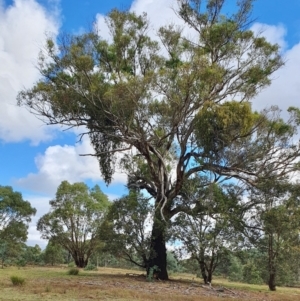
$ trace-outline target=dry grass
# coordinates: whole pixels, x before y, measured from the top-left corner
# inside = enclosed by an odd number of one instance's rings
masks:
[[[7,268],[0,271],[0,300],[18,300],[31,301],[40,300],[85,301],[89,300],[144,301],[183,301],[195,301],[200,299],[204,301],[242,300],[273,301],[285,301],[300,300],[300,289],[278,288],[278,292],[269,292],[266,286],[260,286],[235,283],[228,282],[222,279],[217,279],[212,289],[202,285],[199,279],[195,279],[190,275],[184,274],[176,275],[172,275],[172,280],[165,282],[159,281],[151,282],[147,282],[144,275],[129,275],[132,271],[117,269],[101,268],[97,271],[85,271],[81,270],[78,276],[74,277],[67,275],[67,269],[63,268],[39,267],[26,267],[21,269],[13,268]],[[14,287],[9,279],[13,275],[25,278],[26,282],[23,286]]]

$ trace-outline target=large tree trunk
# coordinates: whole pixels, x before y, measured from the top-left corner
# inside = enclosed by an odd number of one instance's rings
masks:
[[[85,268],[88,262],[88,258],[85,259],[84,256],[79,255],[77,254],[79,253],[75,252],[72,257],[73,257],[74,260],[77,267],[80,268]]]
[[[159,210],[156,210],[155,216],[154,218],[152,231],[151,238],[151,244],[150,263],[149,268],[147,272],[149,276],[151,269],[157,279],[164,280],[168,280],[167,264],[166,241],[165,243],[166,235],[167,225],[165,221],[163,221]]]

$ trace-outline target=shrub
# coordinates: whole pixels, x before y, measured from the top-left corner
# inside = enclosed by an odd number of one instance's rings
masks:
[[[94,271],[92,270],[96,271],[98,270],[97,267],[93,264],[88,264],[85,268],[84,270],[89,271]]]
[[[79,273],[79,269],[77,268],[72,268],[68,270],[68,274],[71,275],[78,275]]]
[[[25,279],[21,277],[13,275],[13,276],[10,277],[12,284],[16,286],[21,286],[25,283]]]
[[[27,261],[23,258],[21,258],[16,261],[16,265],[19,267],[25,267],[27,263]]]

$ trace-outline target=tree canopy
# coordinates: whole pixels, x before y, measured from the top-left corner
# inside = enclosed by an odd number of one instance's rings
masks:
[[[149,269],[150,253],[151,229],[153,210],[153,206],[149,204],[149,198],[145,197],[141,194],[131,190],[128,195],[114,201],[109,210],[106,221],[101,228],[102,239],[105,243],[104,249],[114,255],[129,261],[142,268]]]
[[[18,192],[13,191],[12,187],[8,186],[0,186],[0,241],[6,241],[11,243],[15,243],[25,242],[27,239],[27,234],[28,224],[31,220],[31,217],[36,214],[36,209],[32,208],[31,204],[27,201],[23,200],[22,194]]]

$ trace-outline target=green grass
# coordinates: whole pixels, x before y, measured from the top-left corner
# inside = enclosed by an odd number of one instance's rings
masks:
[[[79,273],[79,269],[77,268],[72,268],[68,270],[67,274],[70,275],[78,275]]]
[[[13,274],[10,278],[11,281],[14,286],[21,286],[25,284],[25,278],[18,276],[14,275]]]

